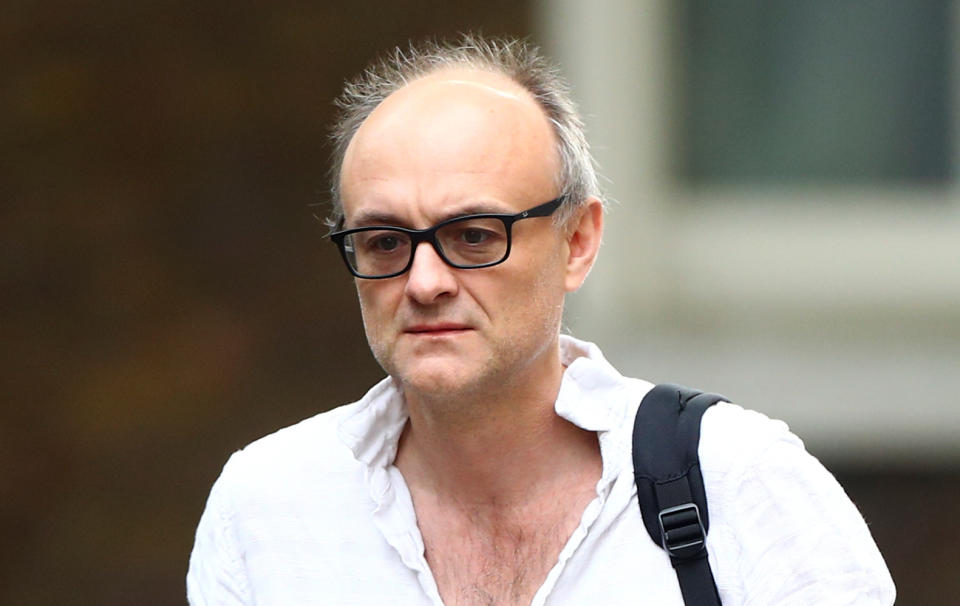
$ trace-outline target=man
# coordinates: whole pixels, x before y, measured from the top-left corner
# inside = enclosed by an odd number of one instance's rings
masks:
[[[602,206],[582,126],[561,80],[535,51],[521,43],[466,37],[453,44],[429,44],[376,65],[345,89],[335,141],[333,237],[355,279],[366,333],[375,358],[389,375],[360,400],[268,436],[233,455],[216,483],[199,526],[188,575],[188,594],[192,604],[683,604],[667,554],[648,538],[638,506],[631,466],[631,422],[649,383],[623,377],[607,363],[594,345],[559,335],[564,297],[581,286],[597,255],[603,226]],[[783,424],[723,402],[704,415],[699,455],[710,506],[709,558],[723,604],[891,604],[893,583],[861,517],[839,486]]]

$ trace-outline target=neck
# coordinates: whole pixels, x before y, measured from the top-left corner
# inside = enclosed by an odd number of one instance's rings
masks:
[[[533,493],[549,491],[572,480],[571,474],[600,474],[599,448],[595,433],[583,430],[557,415],[554,408],[564,369],[556,356],[551,367],[538,369],[537,381],[526,381],[521,385],[507,385],[495,392],[476,397],[452,407],[440,402],[407,396],[410,418],[400,441],[396,463],[411,488],[460,505],[472,507],[494,506],[500,508],[529,502]]]

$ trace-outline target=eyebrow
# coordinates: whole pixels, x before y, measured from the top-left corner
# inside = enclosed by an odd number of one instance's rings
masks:
[[[404,226],[404,221],[395,215],[379,211],[361,211],[354,219],[349,226],[344,222],[344,228],[348,228],[374,226]]]
[[[373,226],[415,228],[411,226],[410,222],[392,213],[374,210],[360,211],[348,227],[345,223],[344,228],[368,227]],[[437,221],[430,226],[449,220],[477,214],[514,214],[511,209],[505,209],[491,202],[478,202],[461,206],[441,215]]]

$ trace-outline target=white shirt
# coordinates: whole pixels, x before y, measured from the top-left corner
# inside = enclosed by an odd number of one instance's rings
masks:
[[[188,599],[193,606],[229,604],[289,605],[312,604],[369,606],[442,604],[424,549],[407,485],[393,462],[407,414],[403,396],[389,377],[372,388],[360,401],[326,412],[256,441],[232,456],[213,487],[196,535],[187,578]],[[710,514],[708,557],[724,606],[894,604],[894,585],[863,519],[839,485],[783,423],[725,402],[710,408],[703,417],[699,453]],[[631,457],[632,423],[639,403],[652,384],[621,376],[592,344],[561,336],[562,362],[567,366],[555,406],[558,415],[581,427],[598,433],[603,465],[595,496],[533,600],[532,605],[683,605],[678,583],[666,553],[649,538],[637,504]]]

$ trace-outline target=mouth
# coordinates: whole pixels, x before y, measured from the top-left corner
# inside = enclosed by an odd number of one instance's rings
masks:
[[[403,331],[407,334],[418,336],[452,336],[472,330],[472,328],[463,324],[451,323],[436,323],[434,324],[420,324],[409,326]]]

